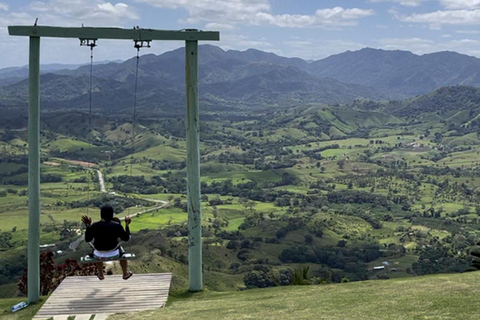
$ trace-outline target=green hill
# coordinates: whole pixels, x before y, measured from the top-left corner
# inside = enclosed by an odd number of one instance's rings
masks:
[[[358,282],[328,285],[277,287],[273,288],[249,290],[238,292],[212,292],[206,291],[198,293],[175,292],[171,294],[166,308],[136,313],[111,315],[107,320],[174,319],[280,319],[284,320],[293,319],[297,320],[304,319],[350,319],[367,320],[380,319],[384,320],[441,319],[478,319],[480,315],[480,303],[477,297],[480,292],[480,288],[477,284],[480,279],[480,272],[459,274],[448,274],[409,278]],[[0,318],[5,319],[31,319],[40,305],[32,306],[13,315],[8,310],[10,306],[22,300],[22,298],[0,300]]]
[[[205,292],[193,294],[183,294],[171,297],[168,306],[164,309],[133,314],[117,315],[110,317],[109,320],[166,319],[278,319],[286,320],[291,319],[356,319],[360,320],[385,319],[399,320],[426,319],[478,319],[480,315],[480,303],[477,298],[480,290],[477,284],[480,279],[480,272],[453,275],[440,275],[380,281],[369,281],[329,285],[281,287],[251,290],[240,292]]]

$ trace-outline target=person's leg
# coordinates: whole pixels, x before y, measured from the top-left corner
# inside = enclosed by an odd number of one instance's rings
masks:
[[[128,261],[125,259],[120,259],[119,262],[122,269],[124,279],[128,279],[131,275],[131,274],[128,270]]]
[[[101,280],[105,279],[104,278],[103,263],[104,262],[96,262],[96,265],[98,274],[98,278]]]

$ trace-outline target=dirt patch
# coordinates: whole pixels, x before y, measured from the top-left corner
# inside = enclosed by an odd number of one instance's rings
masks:
[[[98,166],[94,163],[91,163],[83,161],[71,160],[63,159],[59,159],[56,161],[60,161],[66,163],[77,165],[84,167],[89,167],[89,168]]]
[[[61,164],[56,162],[45,161],[47,162],[43,162],[43,164],[50,166],[56,167],[61,166]]]

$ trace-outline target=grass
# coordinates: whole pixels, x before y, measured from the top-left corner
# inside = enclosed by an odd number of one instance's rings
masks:
[[[15,313],[11,313],[10,308],[14,305],[23,301],[27,301],[25,297],[16,297],[18,298],[0,299],[0,319],[11,320],[29,320],[33,318],[40,308],[43,303],[46,299],[46,297],[41,297],[39,303],[33,304],[28,306],[28,307],[18,311]]]
[[[162,209],[157,212],[150,213],[146,213],[137,218],[135,217],[130,227],[133,233],[143,229],[156,229],[161,226],[165,226],[171,224],[178,224],[182,222],[187,221],[187,214],[178,208],[171,207],[167,209]]]
[[[167,308],[128,314],[119,314],[109,317],[108,320],[167,319],[284,319],[327,319],[332,320],[357,319],[361,320],[386,319],[398,320],[427,319],[478,319],[480,315],[480,302],[477,298],[480,293],[480,288],[477,284],[480,279],[480,272],[450,275],[439,275],[378,281],[370,281],[318,286],[292,286],[250,290],[239,292],[207,292],[178,294],[171,296]]]

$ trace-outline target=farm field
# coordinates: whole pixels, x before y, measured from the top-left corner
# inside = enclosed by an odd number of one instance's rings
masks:
[[[259,119],[226,123],[211,121],[206,125],[201,144],[201,196],[204,263],[207,290],[234,290],[292,283],[298,270],[309,267],[308,279],[303,279],[310,284],[411,277],[440,272],[462,272],[468,270],[472,261],[469,252],[479,240],[480,176],[475,160],[477,151],[472,132],[451,138],[442,126],[403,122],[395,117],[372,113],[369,128],[361,127],[359,122],[366,114],[357,114],[358,119],[327,106],[310,107],[267,117],[272,129],[264,130],[265,125]],[[111,125],[107,122],[96,130],[96,147],[87,146],[82,136],[49,133],[42,143],[41,190],[41,244],[52,244],[59,265],[67,258],[77,259],[89,248],[79,240],[85,229],[79,219],[86,214],[98,219],[99,207],[107,202],[113,206],[119,218],[132,216],[132,242],[125,245],[140,258],[131,265],[135,272],[166,271],[168,267],[177,270],[173,289],[181,290],[187,276],[188,223],[186,184],[186,144],[178,128],[149,123],[140,124],[137,144],[132,148],[129,123]],[[21,275],[25,264],[28,221],[28,175],[25,154],[13,153],[0,165],[0,260],[5,267],[0,268],[0,285],[12,286]],[[379,272],[373,268],[391,261],[388,270]],[[23,147],[22,139],[11,140],[11,148]],[[101,191],[98,171],[104,180],[105,190]],[[215,279],[225,277],[224,285]],[[159,252],[150,258],[149,252]]]

